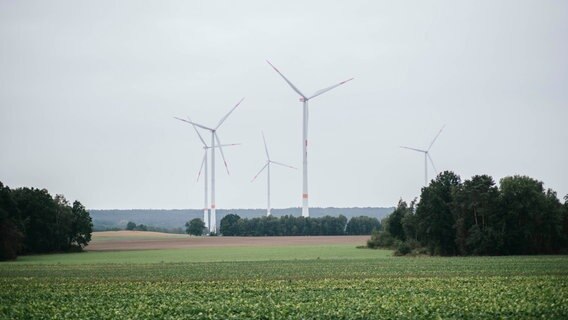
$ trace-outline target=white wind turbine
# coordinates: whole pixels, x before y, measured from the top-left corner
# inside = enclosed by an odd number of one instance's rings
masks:
[[[240,105],[244,98],[242,98],[219,122],[216,127],[212,128],[196,123],[192,121],[174,117],[179,120],[186,122],[203,129],[211,132],[211,143],[210,147],[211,153],[211,207],[210,218],[209,231],[216,234],[216,216],[215,193],[215,149],[218,148],[222,156],[228,175],[229,173],[228,167],[223,152],[222,145],[218,136],[217,131],[219,128],[234,110]],[[217,148],[215,144],[216,140],[218,144]]]
[[[198,175],[197,180],[198,182],[202,171],[204,171],[204,216],[203,220],[205,224],[205,228],[209,231],[210,220],[209,216],[208,197],[208,159],[207,154],[209,149],[213,148],[207,144],[197,129],[195,125],[192,125],[196,133],[201,141],[203,145],[204,155],[203,153],[203,158],[200,169]],[[236,146],[241,144],[226,144],[220,145],[214,148],[225,147]]]
[[[295,86],[273,65],[268,61],[267,62],[288,84],[295,92],[301,96],[299,101],[303,103],[303,137],[302,141],[303,155],[303,183],[302,206],[302,216],[309,217],[308,190],[308,175],[307,158],[308,136],[308,101],[343,84],[354,79],[351,78],[334,85],[317,91],[310,96],[307,96],[304,94]]]
[[[409,147],[401,146],[401,148],[403,148],[415,151],[424,153],[425,169],[425,186],[429,185],[428,184],[428,159],[437,175],[437,171],[434,164],[432,159],[430,156],[429,152],[434,143],[437,139],[438,137],[441,133],[445,126],[445,124],[439,131],[438,133],[432,141],[428,148],[425,150],[418,149]]]
[[[270,194],[270,168],[271,164],[274,164],[282,166],[293,169],[298,169],[294,167],[283,163],[282,163],[271,160],[269,154],[264,133],[262,133],[263,140],[267,159],[266,163],[261,169],[254,177],[251,181],[252,182],[265,170],[263,169],[267,169],[267,216],[271,216]]]

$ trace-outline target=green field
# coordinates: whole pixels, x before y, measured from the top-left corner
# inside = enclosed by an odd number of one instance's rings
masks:
[[[327,319],[464,318],[468,319],[523,318],[568,319],[568,256],[483,257],[465,258],[393,257],[390,252],[361,249],[343,245],[318,246],[260,247],[159,250],[115,252],[92,252],[76,254],[20,257],[18,262],[0,263],[0,319],[56,318],[65,319],[228,319],[232,318],[251,319]]]
[[[392,253],[388,250],[375,250],[357,249],[352,245],[339,244],[333,245],[271,246],[267,247],[258,246],[250,247],[222,247],[148,250],[124,251],[89,252],[66,254],[60,254],[25,256],[19,257],[17,261],[7,264],[113,264],[117,263],[140,264],[170,262],[207,262],[240,261],[282,260],[331,259],[367,259],[392,257]]]

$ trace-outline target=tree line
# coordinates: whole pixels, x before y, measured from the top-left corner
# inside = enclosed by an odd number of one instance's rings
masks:
[[[330,235],[370,235],[374,229],[380,228],[380,224],[379,219],[365,216],[353,217],[348,221],[346,217],[342,215],[337,217],[327,216],[317,218],[303,217],[298,217],[287,215],[279,217],[271,216],[266,216],[254,218],[242,218],[235,214],[228,214],[220,222],[220,233],[224,236],[307,236]],[[188,233],[196,235],[202,235],[204,225],[201,219],[197,218],[188,222],[186,225]]]
[[[477,175],[463,182],[459,176],[450,171],[445,171],[437,176],[428,186],[422,188],[419,203],[415,200],[409,204],[401,199],[395,211],[382,221],[382,229],[374,232],[368,243],[368,247],[396,247],[396,254],[423,253],[448,256],[457,255],[510,255],[533,254],[555,254],[568,252],[568,195],[564,197],[563,205],[553,190],[545,189],[542,182],[526,176],[512,176],[501,179],[498,187],[489,175]]]
[[[11,189],[0,182],[0,260],[14,259],[20,254],[44,253],[82,250],[91,239],[92,223],[89,213],[79,201],[75,201],[71,204],[63,195],[51,196],[46,189],[24,188]]]

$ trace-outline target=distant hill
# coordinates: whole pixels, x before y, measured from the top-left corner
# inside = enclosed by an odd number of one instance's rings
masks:
[[[93,218],[94,230],[124,229],[129,221],[135,222],[137,224],[144,224],[148,226],[171,230],[177,229],[178,230],[183,229],[186,222],[194,218],[203,218],[203,210],[189,209],[176,209],[172,210],[156,209],[132,209],[130,210],[89,210],[91,217]],[[335,216],[344,215],[349,219],[356,216],[364,216],[375,217],[380,220],[393,211],[394,207],[387,208],[373,207],[368,207],[364,208],[310,208],[310,217]],[[266,209],[217,209],[217,219],[218,224],[224,216],[230,214],[236,214],[243,218],[251,218],[264,216],[266,213]],[[272,209],[272,215],[277,216],[291,215],[296,216],[301,216],[301,208],[287,208],[283,209]]]

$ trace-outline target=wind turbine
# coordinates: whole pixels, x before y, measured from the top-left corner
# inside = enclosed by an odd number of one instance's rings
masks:
[[[204,171],[204,216],[203,220],[205,224],[205,228],[209,230],[210,221],[209,217],[208,196],[208,160],[207,153],[209,149],[213,148],[207,144],[197,129],[195,125],[192,125],[195,131],[202,143],[204,152],[203,157],[202,163],[198,175],[197,180],[198,182],[202,171]],[[227,147],[241,145],[239,144],[226,144],[220,145],[214,148],[223,147]],[[188,118],[189,122],[192,120]]]
[[[217,141],[219,150],[223,159],[226,170],[229,175],[229,172],[226,160],[223,152],[222,145],[218,136],[217,131],[219,128],[235,109],[240,105],[244,98],[242,98],[219,122],[216,127],[212,128],[196,123],[192,121],[174,117],[178,120],[186,122],[203,129],[209,131],[211,134],[211,142],[210,146],[211,154],[211,207],[209,231],[216,234],[216,216],[215,193],[215,148],[216,150],[215,142]]]
[[[303,138],[302,142],[303,154],[303,183],[302,206],[302,216],[309,217],[308,190],[308,175],[307,158],[308,136],[308,101],[341,85],[354,79],[355,78],[351,78],[329,87],[318,90],[310,96],[304,94],[291,82],[273,65],[267,60],[267,62],[288,84],[295,92],[301,96],[300,101],[303,105]]]
[[[286,164],[285,164],[271,160],[269,154],[264,133],[262,133],[263,140],[267,159],[266,163],[261,169],[254,177],[251,181],[252,182],[265,170],[263,169],[267,169],[267,216],[271,216],[270,194],[270,164],[274,164],[293,169],[298,169],[294,167]]]
[[[439,131],[438,133],[432,141],[428,148],[425,150],[418,149],[409,147],[401,146],[401,148],[403,148],[415,151],[424,153],[425,169],[425,186],[429,185],[428,184],[428,160],[430,160],[430,162],[433,168],[437,175],[437,171],[434,164],[432,159],[430,156],[429,152],[434,143],[437,139],[441,133],[445,126],[445,124]]]

